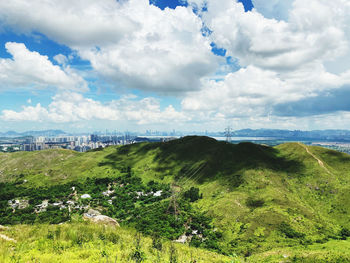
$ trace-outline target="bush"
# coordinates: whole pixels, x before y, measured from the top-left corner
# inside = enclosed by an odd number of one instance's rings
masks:
[[[300,233],[293,229],[288,223],[282,222],[279,226],[278,228],[286,237],[291,238],[304,238],[305,236],[305,234],[304,233]]]
[[[350,236],[350,230],[348,228],[342,227],[341,231],[340,232],[340,236],[342,240],[346,240],[348,236],[349,238]]]
[[[184,192],[184,198],[189,200],[190,202],[194,202],[202,198],[203,196],[199,194],[199,189],[195,187],[191,187],[190,189]]]
[[[255,209],[253,208],[258,208],[263,206],[264,204],[264,200],[262,199],[257,199],[250,197],[246,200],[246,205],[249,207]]]

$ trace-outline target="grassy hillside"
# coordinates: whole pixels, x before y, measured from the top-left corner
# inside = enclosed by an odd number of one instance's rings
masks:
[[[175,244],[164,240],[155,240],[138,234],[134,230],[122,228],[113,228],[76,221],[72,223],[59,225],[43,225],[27,226],[23,225],[12,227],[5,231],[0,232],[1,234],[5,234],[17,242],[7,241],[0,238],[0,262],[6,263],[19,262],[39,262],[43,263],[62,262],[76,263],[101,262],[105,263],[124,262],[142,262],[137,260],[141,260],[146,263],[165,262],[200,262],[227,263],[231,262],[234,258],[225,256],[201,249],[193,248],[186,245]]]
[[[350,155],[319,147],[311,147],[296,143],[289,143],[271,147],[248,143],[230,144],[205,137],[192,136],[164,143],[145,143],[116,147],[110,147],[101,151],[90,152],[82,154],[63,150],[46,151],[27,153],[0,154],[0,181],[5,182],[12,182],[21,187],[32,188],[39,188],[71,182],[85,182],[86,178],[121,177],[128,168],[146,184],[152,181],[170,185],[173,198],[164,196],[164,213],[172,201],[179,202],[178,212],[184,221],[191,219],[195,213],[201,213],[210,219],[211,229],[221,233],[217,241],[221,253],[230,254],[234,253],[247,257],[261,255],[267,251],[277,251],[281,248],[294,247],[306,247],[346,239],[350,232]],[[190,202],[191,212],[179,201],[194,185],[203,197]],[[146,213],[150,210],[147,204],[141,203],[136,205],[134,210]],[[119,213],[113,212],[116,218],[123,216]],[[155,206],[153,210],[157,210],[156,204],[150,203]]]
[[[15,241],[6,241],[0,237],[0,261],[4,263],[21,262],[34,262],[49,263],[54,262],[75,263],[102,262],[106,263],[123,262],[134,262],[138,259],[148,263],[162,262],[205,263],[209,262],[216,263],[274,262],[327,263],[350,262],[350,240],[335,240],[322,244],[274,249],[266,252],[255,254],[248,258],[244,258],[236,255],[226,256],[205,250],[174,243],[164,240],[156,239],[140,235],[135,230],[124,228],[114,228],[90,224],[76,219],[72,222],[60,225],[17,225],[0,232],[1,235],[5,235]]]

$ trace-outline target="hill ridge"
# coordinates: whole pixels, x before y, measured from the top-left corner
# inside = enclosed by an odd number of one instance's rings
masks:
[[[346,237],[350,224],[348,220],[350,213],[350,155],[319,147],[308,147],[298,143],[288,143],[273,147],[249,143],[231,144],[206,137],[193,136],[163,143],[142,143],[116,147],[108,147],[101,151],[82,153],[72,153],[68,151],[50,151],[46,160],[38,153],[20,153],[0,155],[0,182],[13,185],[16,189],[43,191],[42,189],[62,189],[56,193],[67,192],[72,185],[78,187],[78,196],[86,193],[90,194],[93,200],[105,200],[107,214],[129,225],[128,216],[123,214],[126,208],[113,203],[112,197],[127,198],[121,204],[135,201],[141,209],[132,208],[130,214],[139,212],[143,215],[139,220],[143,225],[136,226],[150,234],[158,226],[147,220],[153,216],[160,219],[166,215],[168,220],[172,220],[175,206],[171,206],[171,184],[178,183],[182,188],[176,199],[180,201],[177,209],[182,210],[182,215],[203,216],[201,221],[209,223],[204,228],[207,235],[213,235],[210,229],[217,229],[221,234],[214,238],[215,242],[209,246],[219,248],[222,253],[236,253],[243,255],[262,252],[274,248],[320,243]],[[158,203],[146,196],[160,190],[160,184],[165,194]],[[126,185],[118,180],[127,180],[128,188],[118,197],[117,185]],[[107,184],[115,187],[109,190],[117,191],[109,197],[100,196],[107,190]],[[176,232],[167,233],[173,238],[183,233],[180,225]],[[331,169],[331,174],[321,166],[318,160]],[[188,206],[181,202],[186,199],[190,201]],[[149,204],[144,203],[140,206],[141,200],[148,200]],[[112,200],[113,206],[109,207],[108,200]],[[152,185],[159,185],[151,192]],[[162,215],[162,209],[169,212]],[[24,196],[14,196],[20,200]],[[136,223],[130,220],[131,225]]]

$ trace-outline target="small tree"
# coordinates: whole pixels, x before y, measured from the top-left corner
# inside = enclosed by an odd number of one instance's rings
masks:
[[[145,257],[144,253],[141,249],[141,235],[139,234],[137,234],[135,239],[136,245],[135,243],[135,248],[131,255],[132,260],[133,260],[137,263],[142,263],[140,262],[144,261]]]
[[[199,194],[199,189],[195,187],[191,187],[190,189],[185,192],[184,193],[184,198],[188,199],[190,202],[194,202],[202,198],[202,195]]]

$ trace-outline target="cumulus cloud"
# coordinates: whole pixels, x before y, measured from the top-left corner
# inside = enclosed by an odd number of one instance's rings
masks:
[[[138,99],[134,96],[125,96],[118,100],[113,100],[105,104],[86,97],[78,93],[61,93],[54,96],[48,107],[44,107],[39,103],[35,106],[23,106],[21,111],[3,110],[0,118],[5,121],[30,121],[37,122],[66,123],[95,120],[105,120],[114,121],[127,120],[136,123],[140,125],[153,123],[183,122],[189,120],[183,113],[177,111],[170,105],[163,110],[161,109],[159,101],[154,98],[148,98]]]
[[[343,87],[333,90],[326,91],[321,93],[314,97],[306,97],[296,101],[281,103],[276,104],[273,108],[273,114],[279,116],[307,116],[314,115],[327,114],[338,111],[350,111],[350,105],[348,99],[350,95],[350,86],[343,86]]]
[[[87,88],[85,81],[76,73],[68,67],[62,68],[51,63],[47,56],[43,56],[36,52],[28,50],[25,45],[21,43],[7,42],[5,45],[7,52],[12,55],[12,58],[6,59],[0,58],[0,90],[8,89],[9,87],[14,88],[25,88],[29,86],[35,86],[39,88],[54,87],[63,90],[86,90]]]
[[[293,89],[285,82],[279,79],[276,72],[263,70],[253,66],[251,66],[245,69],[241,69],[237,72],[228,74],[222,82],[211,81],[202,84],[206,86],[202,91],[190,93],[182,102],[183,109],[192,112],[205,112],[206,118],[215,118],[219,116],[225,116],[226,118],[245,117],[253,115],[258,116],[265,115],[269,109],[268,105],[277,100],[285,100],[287,96],[283,91],[288,91],[292,92],[288,96],[298,98],[299,94],[293,94]]]
[[[307,116],[316,123],[320,114],[330,119],[334,112],[350,111],[345,99],[337,101],[340,96],[347,97],[350,83],[350,2],[346,0],[310,0],[307,4],[301,0],[253,0],[256,8],[246,13],[242,4],[231,0],[188,0],[190,6],[161,10],[146,0],[131,0],[125,1],[103,0],[98,1],[32,0],[30,6],[39,12],[25,12],[29,4],[24,0],[0,2],[0,20],[3,26],[18,29],[26,33],[39,32],[58,42],[69,46],[81,58],[90,61],[92,68],[117,88],[121,86],[148,91],[182,96],[182,111],[175,110],[173,106],[162,109],[159,100],[152,98],[142,99],[127,97],[105,103],[85,98],[81,95],[72,93],[65,98],[57,94],[48,107],[28,105],[18,112],[7,110],[3,111],[2,119],[11,120],[30,118],[37,121],[44,120],[58,122],[101,119],[118,121],[122,118],[138,124],[165,123],[175,120],[180,122],[209,123],[216,127],[217,123],[230,119],[238,119],[250,126],[256,123],[265,125],[291,120],[289,125],[298,124],[298,118],[307,126]],[[62,75],[34,73],[30,70],[21,70],[20,65],[10,66],[18,60],[13,54],[13,59],[2,59],[0,66],[0,79],[14,71],[20,78],[9,78],[23,83],[30,78],[34,84],[41,83],[66,87],[78,85],[77,76],[66,66],[70,61],[61,54],[53,57],[60,66],[55,66],[43,56],[48,68],[54,67]],[[212,41],[217,47],[226,49],[226,56],[232,57],[243,68],[236,70],[211,52]],[[210,33],[202,34],[203,26],[209,27]],[[199,16],[193,12],[192,7],[198,8]]]
[[[77,0],[73,1],[67,0],[33,0],[33,1],[19,0],[15,1],[0,1],[0,21],[3,27],[9,27],[14,28],[16,32],[29,33],[33,31],[41,32],[50,38],[61,43],[74,47],[104,45],[117,42],[129,32],[141,26],[129,18],[122,8],[124,1],[106,0],[97,1],[93,0]]]
[[[217,59],[211,52],[210,42],[201,33],[202,22],[189,8],[179,7],[174,10],[170,9],[162,10],[143,1],[136,1],[132,0],[127,4],[138,12],[137,20],[143,21],[141,29],[136,31],[128,38],[124,39],[115,45],[104,48],[93,50],[80,50],[79,53],[83,58],[90,60],[93,67],[108,79],[121,83],[129,87],[136,88],[164,93],[180,93],[198,89],[200,84],[200,79],[205,76],[214,72],[217,66]]]
[[[279,20],[283,20],[287,21],[289,16],[289,12],[292,7],[294,0],[252,0],[255,9],[265,17],[267,18]]]
[[[350,83],[349,74],[336,75],[326,72],[321,65],[316,70],[313,66],[312,70],[306,68],[297,72],[282,75],[274,71],[259,68],[251,65],[236,72],[227,74],[223,80],[202,82],[204,87],[201,91],[189,93],[182,101],[183,110],[191,112],[195,114],[201,113],[204,122],[210,119],[220,118],[224,119],[237,118],[262,117],[276,114],[280,116],[292,116],[291,111],[288,107],[294,105],[293,110],[295,116],[299,115],[296,112],[299,104],[313,101],[314,107],[317,102],[324,103],[328,101],[324,98],[320,98],[326,94],[332,94],[337,97],[343,95],[345,91],[339,92],[339,88],[344,86]],[[315,107],[315,110],[305,111],[311,107],[305,106],[305,110],[298,116],[312,115],[347,109],[345,98],[341,106],[335,104],[333,99],[333,104],[329,105],[325,111],[316,111],[322,107],[326,106]]]
[[[212,32],[211,38],[218,46],[226,49],[228,55],[238,58],[242,66],[254,65],[266,69],[278,71],[294,70],[306,63],[338,57],[346,51],[348,43],[344,33],[348,25],[349,5],[346,0],[327,1],[323,0],[311,0],[306,6],[304,1],[295,0],[289,13],[288,21],[279,21],[273,18],[267,18],[255,9],[250,12],[244,12],[243,4],[228,0],[217,1],[207,0],[207,11],[202,13],[203,20]]]
[[[161,93],[179,93],[199,89],[200,79],[215,72],[218,58],[211,51],[210,41],[201,34],[202,20],[192,12],[191,8],[179,7],[174,10],[170,9],[161,10],[156,6],[149,4],[149,0],[140,0],[118,1],[113,0],[87,1],[78,1],[34,0],[30,2],[23,0],[0,2],[0,20],[4,25],[20,29],[25,32],[40,32],[60,43],[66,44],[76,51],[82,58],[90,61],[93,68],[108,80],[115,84],[148,91],[155,91]],[[37,12],[28,12],[29,9]]]
[[[182,103],[184,109],[194,112],[199,110],[204,119],[225,118],[262,118],[276,114],[280,116],[308,116],[329,113],[342,110],[347,110],[346,101],[337,105],[334,102],[338,96],[344,95],[350,82],[349,75],[349,69],[341,71],[335,70],[330,70],[330,65],[324,62],[331,60],[335,62],[339,60],[348,52],[349,40],[349,2],[341,0],[333,1],[309,1],[307,6],[303,0],[285,1],[273,0],[265,1],[255,0],[256,8],[249,12],[245,12],[242,4],[234,1],[226,0],[219,1],[209,0],[202,0],[190,1],[195,7],[201,7],[205,2],[207,9],[201,13],[203,20],[212,32],[210,37],[218,46],[226,49],[228,55],[238,58],[240,65],[245,67],[236,72],[229,73],[218,81],[203,81],[203,89],[199,92],[193,92],[188,94]],[[331,102],[329,106],[316,107],[317,103]],[[314,110],[307,106],[301,107],[306,103],[310,103],[314,106]],[[300,107],[300,114],[296,113]]]

